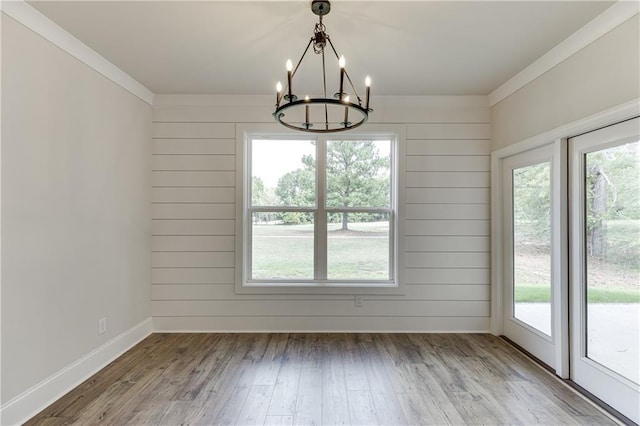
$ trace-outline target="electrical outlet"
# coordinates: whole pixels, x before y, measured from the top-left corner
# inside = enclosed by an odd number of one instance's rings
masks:
[[[363,296],[355,296],[355,306],[358,307],[362,307],[363,305]]]
[[[106,332],[107,330],[107,321],[106,317],[104,318],[99,319],[98,324],[98,334],[102,334]]]

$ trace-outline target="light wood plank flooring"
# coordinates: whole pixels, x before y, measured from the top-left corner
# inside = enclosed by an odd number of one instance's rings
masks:
[[[88,424],[220,425],[225,424],[254,425],[299,425],[504,424],[614,424],[611,420],[557,381],[504,341],[491,335],[471,334],[153,334],[135,347],[29,421],[27,425]]]

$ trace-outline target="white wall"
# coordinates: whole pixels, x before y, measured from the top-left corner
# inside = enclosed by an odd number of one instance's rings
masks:
[[[272,97],[166,96],[156,96],[153,115],[153,222],[152,314],[156,330],[224,330],[228,331],[307,330],[440,331],[487,331],[489,327],[489,163],[490,141],[489,109],[486,97],[444,97],[389,99],[376,99],[371,122],[399,124],[406,131],[406,189],[406,204],[401,206],[407,219],[398,226],[405,237],[403,275],[408,279],[404,296],[364,296],[364,307],[355,307],[353,296],[274,296],[238,295],[234,293],[235,225],[235,163],[237,123],[272,123]]]
[[[522,88],[492,107],[491,115],[493,150],[501,148],[619,105],[640,97],[640,43],[639,14],[635,16],[606,34]]]
[[[2,400],[3,404],[65,368],[150,316],[150,161],[151,109],[149,105],[2,13],[2,331]],[[108,317],[108,331],[100,336],[96,333],[100,317]]]

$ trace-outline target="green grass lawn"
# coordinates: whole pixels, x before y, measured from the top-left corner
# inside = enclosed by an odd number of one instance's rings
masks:
[[[640,303],[640,290],[616,288],[592,288],[588,290],[587,298],[589,303]],[[515,290],[515,303],[550,303],[550,290],[548,286],[524,285],[518,285]]]
[[[389,256],[388,239],[388,222],[373,222],[371,223],[354,223],[349,225],[349,232],[340,231],[340,224],[330,224],[328,238],[328,279],[359,279],[384,280],[388,279]],[[314,248],[313,243],[313,225],[254,225],[253,230],[252,255],[253,279],[313,279]]]

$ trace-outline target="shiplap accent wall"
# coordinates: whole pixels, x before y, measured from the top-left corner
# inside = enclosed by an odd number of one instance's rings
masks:
[[[405,293],[400,296],[365,296],[363,306],[355,307],[353,295],[237,295],[234,290],[235,228],[235,173],[236,131],[239,123],[271,123],[271,98],[260,97],[188,96],[156,96],[153,117],[153,169],[152,312],[155,329],[159,331],[483,331],[489,330],[490,298],[489,186],[490,176],[490,114],[487,97],[379,98],[370,122],[406,126],[406,180],[404,212],[405,220],[397,225],[404,234],[404,261]]]

